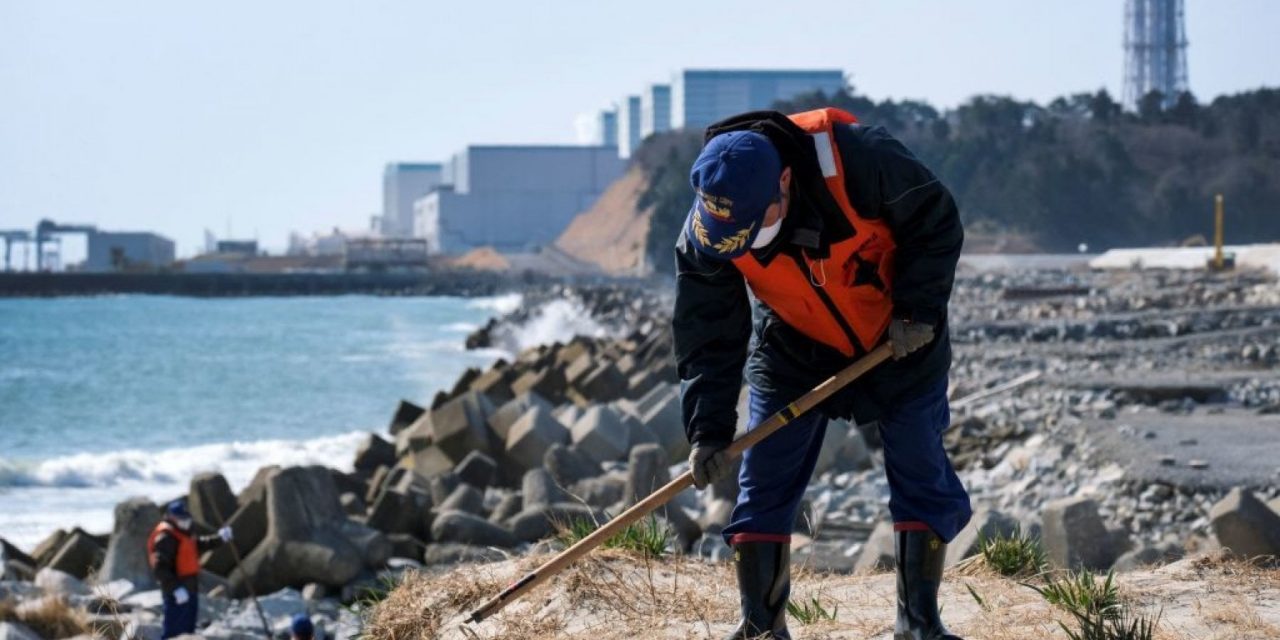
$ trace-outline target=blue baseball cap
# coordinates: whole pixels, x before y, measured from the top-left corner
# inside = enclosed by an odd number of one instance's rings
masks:
[[[765,135],[751,131],[732,131],[713,137],[705,146],[693,165],[689,179],[695,192],[695,199],[686,221],[685,231],[691,244],[702,253],[717,259],[733,259],[747,252],[762,226],[766,210],[780,193],[779,180],[783,169],[780,154]]]
[[[173,518],[183,519],[191,517],[187,507],[186,501],[182,499],[178,499],[170,502],[166,508],[166,513]]]
[[[306,613],[296,613],[291,620],[291,634],[295,637],[304,639],[313,637],[314,633],[314,626],[312,621]]]

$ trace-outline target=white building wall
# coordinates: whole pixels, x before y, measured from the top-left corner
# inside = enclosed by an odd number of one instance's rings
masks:
[[[387,237],[411,237],[414,230],[414,202],[441,184],[443,180],[443,167],[438,163],[389,163],[384,170],[383,191],[383,213],[381,219],[381,233]]]
[[[641,96],[641,114],[640,137],[641,141],[653,134],[668,131],[671,127],[671,101],[672,89],[670,84],[653,84],[648,86]]]
[[[627,96],[622,101],[618,111],[618,154],[620,158],[629,158],[638,147],[641,140],[641,101],[640,96]]]
[[[827,70],[695,70],[677,72],[672,84],[672,127],[701,128],[726,117],[743,112],[770,108],[776,102],[814,91],[822,91],[830,95],[844,88],[843,72],[837,69]]]

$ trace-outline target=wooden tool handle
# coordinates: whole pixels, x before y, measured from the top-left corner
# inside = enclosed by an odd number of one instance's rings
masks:
[[[527,574],[472,612],[469,621],[475,624],[495,614],[508,604],[544,582],[630,525],[673,499],[684,490],[693,485],[693,473],[686,471],[647,497],[626,510],[533,571]],[[730,444],[727,451],[731,460],[780,429],[800,415],[805,413],[866,372],[892,356],[892,345],[886,342],[821,384]]]

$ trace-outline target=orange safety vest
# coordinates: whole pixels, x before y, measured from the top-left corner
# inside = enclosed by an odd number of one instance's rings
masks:
[[[162,521],[152,531],[147,542],[148,561],[154,571],[155,565],[154,546],[160,534],[167,533],[175,537],[178,542],[178,548],[175,565],[175,574],[180,578],[198,576],[200,569],[198,547],[195,537],[182,531],[168,521]]]
[[[828,190],[855,230],[852,237],[831,245],[829,258],[813,259],[806,255],[799,259],[780,253],[765,267],[748,252],[733,260],[757,298],[779,315],[782,320],[808,337],[836,349],[850,357],[868,351],[877,344],[891,321],[892,311],[891,287],[895,244],[889,229],[883,221],[864,218],[853,208],[846,192],[843,166],[832,128],[858,122],[853,115],[835,108],[825,108],[787,116],[808,134],[813,143]]]

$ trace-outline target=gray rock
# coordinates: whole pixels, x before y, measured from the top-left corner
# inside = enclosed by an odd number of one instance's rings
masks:
[[[513,424],[507,435],[505,446],[505,452],[508,459],[523,470],[528,470],[540,467],[546,451],[553,445],[567,443],[569,431],[543,407],[533,406]]]
[[[388,534],[406,534],[421,537],[426,535],[430,526],[430,510],[433,504],[430,495],[417,490],[405,491],[399,488],[392,488],[382,493],[370,509],[366,521],[368,526]]]
[[[48,595],[73,596],[81,596],[90,595],[91,591],[82,581],[71,575],[59,570],[51,568],[39,569],[35,577],[34,584]]]
[[[570,447],[557,443],[550,446],[546,451],[543,457],[543,466],[561,486],[570,486],[583,479],[596,477],[602,473],[601,466],[574,447]]]
[[[513,394],[518,395],[531,391],[535,392],[552,403],[559,404],[564,398],[567,385],[564,374],[557,368],[544,368],[542,369],[529,371],[518,378],[511,384],[511,390]]]
[[[1086,568],[1099,571],[1106,571],[1125,550],[1115,535],[1106,528],[1098,513],[1098,505],[1091,499],[1072,497],[1049,502],[1042,511],[1042,540],[1048,560],[1059,567],[1073,569]]]
[[[556,504],[525,509],[507,521],[507,526],[518,541],[533,542],[554,535],[560,527],[568,528],[573,521],[580,519],[602,524],[606,519],[603,514],[579,503],[560,502]]]
[[[393,436],[397,434],[424,415],[426,411],[424,408],[406,400],[401,400],[393,417],[390,424],[389,431]]]
[[[980,541],[984,538],[992,538],[998,535],[1007,537],[1012,535],[1020,529],[1018,521],[997,511],[985,509],[980,509],[972,518],[968,524],[951,542],[948,546],[946,556],[946,565],[951,566],[966,558],[978,553]]]
[[[146,549],[147,541],[152,531],[162,518],[161,509],[145,497],[134,497],[117,504],[114,511],[114,528],[102,568],[97,577],[98,582],[109,582],[121,579],[129,580],[138,590],[150,590],[158,586],[152,574]],[[235,499],[228,488],[227,492],[234,510]]]
[[[505,443],[512,426],[533,407],[539,407],[549,412],[553,410],[553,406],[545,399],[535,392],[526,392],[502,404],[494,413],[489,416],[487,423],[491,431],[498,440]]]
[[[484,495],[480,490],[466,483],[460,483],[445,500],[438,505],[437,510],[441,512],[446,511],[460,511],[484,517]]]
[[[1280,516],[1263,503],[1251,492],[1237,487],[1229,492],[1224,498],[1212,507],[1209,514],[1211,526],[1220,544],[1237,556],[1249,558],[1260,556],[1280,555]]]
[[[415,473],[428,478],[450,472],[456,464],[443,449],[434,445],[429,445],[409,454],[409,466]]]
[[[0,622],[0,640],[43,640],[39,635],[24,625],[14,622]]]
[[[495,481],[497,470],[497,465],[493,458],[479,451],[473,451],[460,462],[454,471],[463,482],[480,489],[488,488]]]
[[[510,386],[511,378],[511,370],[507,368],[499,368],[495,366],[476,377],[469,385],[469,389],[484,394],[497,406],[507,402],[513,398],[513,393]]]
[[[489,521],[496,524],[504,522],[511,517],[523,509],[523,501],[521,495],[515,492],[510,492],[503,494],[488,517]]]
[[[34,560],[34,564],[38,567],[47,566],[62,546],[66,539],[70,535],[66,530],[59,529],[52,532],[34,548],[30,554],[30,558]]]
[[[641,423],[656,436],[657,440],[668,454],[667,463],[675,463],[688,458],[690,446],[682,424],[678,392],[668,384],[656,388],[661,393],[647,395],[636,404]]]
[[[465,512],[451,511],[439,513],[432,526],[432,539],[438,542],[449,542],[506,548],[514,547],[517,541],[510,532],[480,517]]]
[[[78,528],[70,533],[46,566],[69,574],[79,579],[84,579],[99,568],[105,556],[105,551],[91,535]]]
[[[495,410],[487,396],[471,390],[447,402],[439,408],[431,411],[430,416],[434,446],[439,447],[450,460],[456,463],[461,461],[471,451],[489,452],[489,441],[487,419]]]
[[[667,467],[667,453],[660,444],[641,444],[630,451],[627,480],[623,499],[630,505],[649,495],[670,481],[670,477]]]
[[[887,570],[893,569],[896,563],[895,538],[893,522],[881,521],[876,526],[863,546],[854,565],[854,571],[861,572]]]
[[[295,467],[282,470],[268,480],[266,486],[268,529],[266,536],[229,576],[235,593],[246,594],[251,583],[257,593],[271,592],[290,586],[300,587],[310,582],[339,586],[351,580],[369,565],[381,565],[391,553],[390,543],[381,532],[348,520],[341,506],[332,476],[322,467]]]
[[[525,509],[547,506],[554,503],[568,501],[570,496],[560,487],[546,470],[538,468],[530,470],[524,474],[522,481],[522,490],[523,502]]]
[[[1135,570],[1150,566],[1170,563],[1181,559],[1185,554],[1184,550],[1176,544],[1164,543],[1165,544],[1146,545],[1128,552],[1120,556],[1113,565],[1113,569],[1118,572]]]
[[[733,501],[713,497],[707,501],[705,510],[697,522],[705,533],[717,535],[729,524],[735,504]]]
[[[230,574],[236,564],[235,552],[245,555],[251,554],[267,535],[268,527],[267,496],[267,484],[280,470],[274,467],[260,470],[248,487],[241,494],[238,500],[240,507],[228,520],[227,525],[233,529],[234,545],[224,545],[208,552],[202,558],[202,566],[212,573],[223,576]]]
[[[583,415],[575,422],[570,432],[572,441],[577,449],[597,463],[610,462],[621,458],[627,454],[630,441],[629,431],[621,418],[614,409],[605,405],[594,405],[587,409]]]
[[[234,513],[238,507],[236,498],[224,476],[218,473],[208,472],[195,475],[189,482],[188,508],[195,523],[208,530],[215,530],[221,527],[228,517]]]
[[[628,386],[628,380],[612,362],[602,362],[573,385],[575,390],[584,398],[592,402],[606,402],[623,397],[626,393]]]
[[[449,565],[463,563],[474,563],[497,562],[506,559],[506,555],[499,551],[488,547],[469,544],[449,543],[434,543],[426,546],[422,561],[427,565]]]
[[[605,509],[622,501],[625,493],[627,484],[625,473],[615,471],[598,477],[584,479],[572,485],[570,492],[576,498],[595,508]]]
[[[381,466],[391,467],[396,465],[397,459],[395,446],[377,435],[370,433],[361,443],[358,447],[355,455],[354,466],[355,470],[371,473]]]

